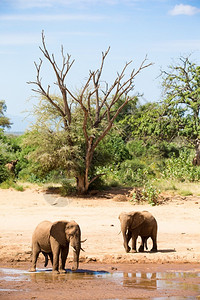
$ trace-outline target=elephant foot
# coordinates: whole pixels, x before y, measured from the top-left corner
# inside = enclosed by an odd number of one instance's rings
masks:
[[[62,274],[66,273],[66,270],[65,269],[61,269],[58,271]]]
[[[138,250],[140,252],[144,252],[144,247],[142,246],[140,246]]]
[[[149,251],[152,252],[157,252],[157,248],[153,248]]]
[[[29,271],[30,272],[36,272],[36,268],[32,267],[31,268]]]
[[[136,253],[138,252],[134,249],[133,249],[129,252],[132,253]]]
[[[126,253],[129,253],[131,249],[128,245],[128,249],[126,246],[125,249]]]

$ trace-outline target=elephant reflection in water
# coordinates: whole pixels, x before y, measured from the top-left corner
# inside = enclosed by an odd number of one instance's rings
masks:
[[[149,289],[156,288],[157,286],[157,278],[156,273],[142,273],[144,272],[130,273],[124,272],[123,275],[123,286],[127,287],[142,288]]]

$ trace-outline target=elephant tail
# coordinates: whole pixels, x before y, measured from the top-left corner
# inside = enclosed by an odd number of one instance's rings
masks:
[[[44,252],[42,252],[45,258],[44,268],[45,267],[48,265],[48,254]]]

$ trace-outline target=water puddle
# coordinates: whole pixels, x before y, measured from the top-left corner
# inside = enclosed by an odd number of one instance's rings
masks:
[[[143,273],[137,272],[139,273],[122,273],[124,274],[119,273],[118,275],[122,280],[122,282],[123,286],[128,287],[141,288],[150,290],[154,290],[154,289],[158,290],[165,289],[169,290],[170,289],[187,290],[196,291],[200,292],[200,273],[168,272],[147,273]],[[195,283],[190,283],[184,282],[188,279],[193,279],[191,278],[196,279],[194,278],[199,278],[199,284]]]
[[[156,291],[161,290],[189,291],[199,293],[200,295],[200,273],[196,272],[161,272],[152,273],[130,272],[120,272],[116,271],[112,273],[104,271],[95,271],[83,269],[73,272],[67,269],[67,273],[63,274],[52,274],[52,269],[38,270],[34,273],[23,270],[0,268],[0,281],[14,281],[12,282],[21,281],[31,281],[33,282],[42,281],[50,283],[53,282],[63,282],[71,280],[100,280],[105,279],[128,288],[136,288],[146,290],[152,290]],[[170,297],[171,300],[190,299],[194,299],[194,297],[181,297],[177,296],[175,297]],[[161,300],[170,299],[167,297],[161,297],[157,298],[150,298],[153,300]],[[0,291],[5,291],[7,290],[2,288]],[[8,291],[16,291],[12,289]]]

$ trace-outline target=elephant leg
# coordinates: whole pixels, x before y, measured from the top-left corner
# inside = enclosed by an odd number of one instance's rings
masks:
[[[122,231],[123,235],[124,244],[123,242],[123,244],[126,252],[128,253],[129,252],[131,248],[128,246],[129,240],[130,242],[131,235],[129,231],[128,231],[127,235],[125,231]]]
[[[53,252],[49,253],[49,257],[53,267],[53,253],[51,253]]]
[[[156,232],[153,233],[151,237],[153,244],[153,248],[152,246],[151,252],[157,252],[157,229]]]
[[[152,238],[153,244],[153,248],[152,246],[151,252],[157,252],[157,244],[156,240]]]
[[[131,231],[128,230],[128,232],[125,239],[124,240],[124,247],[127,253],[130,252],[131,249],[128,244],[129,244],[130,238],[131,240],[132,235]]]
[[[59,267],[59,259],[60,249],[59,245],[51,245],[52,249],[53,257],[53,273],[59,273],[58,269]]]
[[[63,248],[61,248],[61,254],[60,256],[61,260],[60,264],[60,268],[59,272],[62,273],[66,273],[65,269],[65,265],[69,250],[69,244],[67,247]]]
[[[36,265],[37,261],[40,251],[40,247],[36,244],[34,245],[33,246],[32,261],[32,265],[30,271],[31,272],[35,272],[36,270]]]
[[[136,249],[136,244],[138,235],[137,235],[134,233],[132,233],[132,248],[131,252],[133,253],[137,252]]]
[[[132,237],[132,232],[128,230],[127,237],[127,245],[129,242]]]
[[[146,239],[147,241],[146,237],[141,237],[142,241],[142,242],[138,250],[140,252],[144,252],[144,246],[146,243]]]

